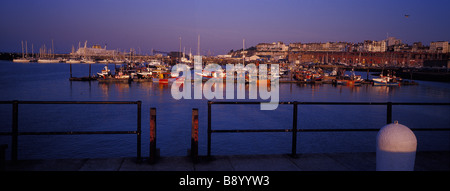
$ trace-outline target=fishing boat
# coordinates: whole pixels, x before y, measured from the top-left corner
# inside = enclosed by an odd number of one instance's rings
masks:
[[[41,58],[43,59],[38,59],[37,62],[40,63],[59,63],[60,61],[59,59],[49,58]]]
[[[224,70],[222,69],[220,69],[216,71],[210,71],[204,70],[203,69],[201,73],[197,72],[195,72],[195,74],[206,78],[220,78],[224,79],[226,78],[226,74]]]
[[[66,60],[66,63],[74,64],[75,63],[81,63],[81,60],[75,59],[68,59],[70,60]]]
[[[108,66],[106,66],[101,70],[102,71],[97,73],[97,74],[99,78],[105,78],[112,75],[111,74],[110,69],[108,69]]]
[[[42,49],[41,57],[36,61],[39,63],[57,63],[61,62],[61,60],[56,58],[55,57],[53,42],[53,39],[52,42],[52,47],[48,53],[47,54],[45,50],[45,46],[44,44],[44,49]]]
[[[90,59],[82,59],[81,61],[82,63],[91,64],[95,64],[96,62],[94,60]]]
[[[13,59],[13,62],[17,62],[22,63],[30,62],[30,61],[27,57],[26,59],[24,55],[23,40],[22,42],[22,58]]]
[[[30,60],[26,58],[16,58],[18,59],[13,59],[13,62],[25,63],[30,62]]]
[[[335,79],[332,80],[332,83],[336,85],[354,86],[358,86],[361,85],[364,80],[362,79],[361,75],[356,75],[353,69],[352,69],[350,77],[349,75],[343,75],[345,76],[340,75],[336,76]],[[333,74],[335,74],[334,72]]]
[[[145,71],[137,72],[138,79],[139,78],[152,78],[152,71],[147,71],[147,70]]]

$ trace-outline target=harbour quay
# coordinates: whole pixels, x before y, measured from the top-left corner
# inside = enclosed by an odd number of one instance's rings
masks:
[[[345,132],[354,131],[381,131],[385,128],[392,125],[398,125],[397,121],[392,122],[392,105],[449,105],[449,103],[369,103],[321,102],[280,102],[280,104],[294,105],[293,111],[294,115],[292,129],[211,129],[211,104],[256,104],[260,102],[208,102],[208,122],[207,155],[198,155],[198,109],[192,109],[191,146],[186,156],[160,156],[160,152],[156,145],[156,108],[150,108],[150,122],[149,127],[150,141],[149,156],[142,156],[141,149],[142,142],[141,137],[141,101],[133,102],[104,102],[24,101],[14,101],[10,102],[2,102],[2,104],[13,104],[13,131],[9,133],[2,132],[2,135],[12,136],[12,142],[10,146],[4,144],[0,146],[1,170],[10,171],[375,171],[378,167],[380,153],[378,153],[380,132],[378,134],[377,147],[377,152],[341,152],[319,153],[297,153],[297,133],[302,132],[316,132],[339,131]],[[18,117],[17,109],[19,104],[129,104],[137,106],[137,124],[136,131],[91,131],[47,132],[18,132]],[[81,135],[88,134],[92,136],[98,134],[133,134],[137,135],[136,157],[102,158],[44,159],[40,160],[30,159],[21,160],[17,158],[18,148],[18,136],[29,135]],[[297,128],[297,109],[298,104],[317,104],[322,105],[326,104],[339,105],[387,105],[386,126],[380,129],[301,129]],[[288,154],[261,154],[239,155],[211,155],[211,133],[248,133],[264,132],[283,132],[292,134],[292,152]],[[450,171],[450,151],[417,151],[414,147],[413,171]],[[448,131],[450,128],[414,128],[413,131]],[[11,151],[11,159],[7,161],[5,153]],[[388,141],[388,143],[396,142],[397,136]],[[399,136],[400,145],[404,144],[403,137]],[[393,152],[402,153],[397,151]]]

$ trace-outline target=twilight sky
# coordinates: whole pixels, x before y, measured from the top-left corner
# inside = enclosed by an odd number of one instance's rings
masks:
[[[166,51],[179,51],[179,37],[188,54],[190,47],[194,55],[197,51],[197,34],[201,37],[201,49],[203,55],[209,51],[213,54],[225,54],[231,49],[242,49],[242,39],[245,39],[246,47],[253,46],[261,42],[272,42],[281,41],[285,43],[302,42],[319,42],[336,41],[359,42],[366,40],[384,40],[387,35],[396,37],[409,44],[420,41],[427,45],[432,41],[450,41],[450,1],[445,0],[251,0],[106,0],[6,0],[1,2],[0,13],[0,52],[21,52],[21,41],[27,41],[29,53],[33,44],[36,53],[43,44],[51,48],[51,40],[54,39],[55,53],[67,53],[71,51],[72,45],[78,48],[78,41],[83,45],[87,39],[89,47],[94,44],[107,45],[107,49],[128,50],[134,48],[143,54],[150,53],[151,49]],[[404,14],[410,15],[407,19]]]

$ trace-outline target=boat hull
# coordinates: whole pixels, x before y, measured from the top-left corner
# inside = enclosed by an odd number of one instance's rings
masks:
[[[58,63],[61,61],[57,60],[45,59],[40,59],[39,58],[38,63]]]
[[[73,64],[77,63],[81,63],[81,61],[73,60],[69,60],[65,62],[68,63]]]
[[[23,63],[30,62],[30,60],[26,59],[13,59],[13,62]]]

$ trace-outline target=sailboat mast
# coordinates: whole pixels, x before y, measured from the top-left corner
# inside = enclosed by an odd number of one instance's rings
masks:
[[[245,56],[244,52],[245,48],[245,39],[243,39],[243,46],[242,53],[243,61],[243,65],[245,65]]]
[[[54,49],[53,38],[52,41],[52,58],[54,58]]]
[[[21,41],[22,47],[22,58],[24,58],[24,54],[23,41]]]
[[[181,61],[181,37],[179,37],[179,61]]]
[[[200,55],[200,35],[198,35],[198,44],[197,51],[197,55]]]

